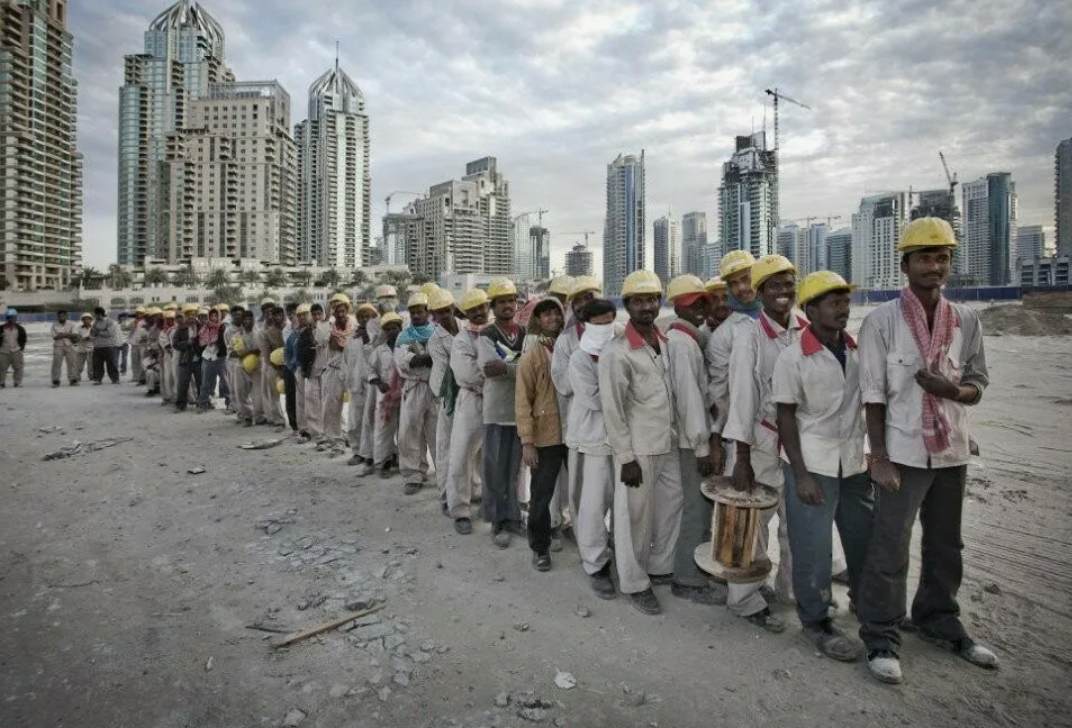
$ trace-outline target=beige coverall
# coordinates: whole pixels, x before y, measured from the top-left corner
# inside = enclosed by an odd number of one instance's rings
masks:
[[[403,391],[398,434],[399,461],[401,474],[407,483],[424,483],[429,469],[428,459],[429,447],[434,449],[436,442],[437,418],[437,406],[429,382],[431,367],[411,367],[411,361],[416,355],[428,353],[428,344],[415,342],[404,346],[396,344],[394,355],[396,365],[403,382]],[[435,453],[432,458],[435,465]]]
[[[428,343],[428,350],[433,362],[429,379],[429,386],[437,408],[437,425],[435,443],[436,478],[440,499],[445,501],[447,482],[449,475],[451,432],[453,425],[453,413],[448,417],[445,412],[441,393],[444,377],[450,366],[451,349],[455,336],[438,324]],[[459,328],[464,322],[457,322]]]
[[[374,437],[373,448],[373,458],[375,466],[381,466],[397,452],[396,437],[398,429],[399,407],[395,406],[384,416],[381,405],[386,395],[376,388]],[[369,381],[378,380],[390,385],[396,369],[393,351],[385,342],[375,349],[370,360]]]
[[[77,368],[78,362],[75,341],[70,337],[76,334],[76,326],[69,320],[63,324],[57,323],[52,324],[51,331],[53,342],[53,353],[51,373],[51,382],[60,383],[64,364],[66,363],[67,378],[69,382],[77,382],[79,377]]]
[[[316,330],[316,339],[318,347],[317,361],[314,367],[319,386],[313,388],[314,393],[319,395],[319,403],[324,440],[333,445],[344,445],[346,441],[342,428],[343,397],[347,389],[348,373],[345,348],[338,348],[332,334],[337,331],[333,320],[319,323]],[[342,333],[348,343],[356,326],[355,320],[351,318]],[[308,414],[311,403],[307,400],[306,405]]]
[[[481,492],[481,485],[479,481],[481,445],[484,437],[483,394],[485,376],[478,362],[476,344],[480,333],[463,326],[452,342],[449,364],[460,389],[455,404],[447,470],[446,496],[449,513],[452,518],[471,518],[471,504]]]

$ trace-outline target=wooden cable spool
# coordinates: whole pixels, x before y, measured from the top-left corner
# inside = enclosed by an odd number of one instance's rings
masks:
[[[739,491],[734,489],[729,478],[724,476],[712,476],[703,482],[702,489],[704,496],[716,503],[712,518],[712,541],[698,546],[694,553],[694,559],[699,568],[721,581],[732,583],[750,583],[765,580],[773,566],[766,554],[756,554],[756,545],[763,525],[762,511],[776,507],[780,499],[779,493],[772,488],[759,484],[751,491]]]

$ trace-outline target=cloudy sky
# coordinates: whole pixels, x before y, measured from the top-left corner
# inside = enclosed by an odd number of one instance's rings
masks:
[[[295,123],[304,117],[308,84],[333,63],[335,39],[340,40],[342,64],[366,94],[372,127],[373,236],[378,234],[385,196],[395,190],[419,190],[463,173],[466,161],[495,154],[511,185],[515,212],[546,208],[545,225],[552,230],[555,267],[578,237],[554,232],[594,230],[597,251],[603,225],[606,165],[619,153],[646,151],[649,224],[664,211],[704,210],[714,221],[721,165],[732,151],[733,137],[763,125],[766,88],[776,87],[813,108],[782,107],[782,218],[841,215],[845,224],[866,192],[944,186],[939,148],[963,181],[994,171],[1011,171],[1018,187],[1020,224],[1043,224],[1052,243],[1054,150],[1059,140],[1072,136],[1072,13],[1065,2],[1046,0],[838,0],[495,0],[371,0],[353,4],[319,0],[207,0],[203,4],[227,31],[227,60],[240,80],[279,79],[290,92]],[[102,267],[115,260],[117,98],[125,54],[140,52],[148,22],[169,3],[146,0],[79,0],[70,4],[70,26],[76,40],[75,70],[80,83],[80,143],[85,155],[86,263]]]

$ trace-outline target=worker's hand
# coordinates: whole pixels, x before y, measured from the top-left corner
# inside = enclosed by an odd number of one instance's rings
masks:
[[[709,456],[696,457],[696,467],[701,478],[706,478],[710,476],[714,470]]]
[[[710,452],[708,456],[712,467],[712,473],[716,475],[720,475],[724,473],[725,467],[725,449],[721,440],[721,436],[717,434],[713,434],[710,438],[709,443]]]
[[[532,444],[523,444],[523,459],[525,464],[531,471],[535,471],[539,465],[539,460],[536,447]]]
[[[807,505],[815,506],[823,504],[825,501],[824,493],[815,478],[809,473],[805,473],[795,478],[797,494],[801,502]]]
[[[735,489],[739,491],[750,491],[754,489],[755,483],[755,475],[749,458],[738,457],[734,465],[732,473],[732,482]]]
[[[638,462],[634,461],[622,465],[620,477],[622,482],[628,487],[636,488],[640,486],[642,482],[642,471]]]
[[[897,492],[900,487],[900,475],[896,467],[887,459],[883,458],[871,462],[870,474],[871,480],[884,490],[888,492]]]
[[[930,394],[942,398],[953,400],[957,399],[960,391],[958,386],[940,373],[924,369],[920,369],[915,376],[915,380],[920,387]]]
[[[494,378],[506,375],[508,370],[506,364],[501,361],[490,361],[484,365],[484,374],[488,377]]]

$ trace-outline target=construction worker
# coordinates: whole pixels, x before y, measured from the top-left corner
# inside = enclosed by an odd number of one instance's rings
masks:
[[[376,348],[383,343],[381,339],[382,315],[391,312],[396,312],[399,306],[398,293],[396,287],[388,284],[381,284],[374,289],[375,305],[380,317],[370,321],[368,332]],[[405,318],[402,325],[406,325]]]
[[[260,383],[263,414],[261,420],[255,420],[255,424],[266,424],[277,428],[286,426],[285,414],[282,409],[276,382],[282,379],[280,372],[272,362],[271,356],[273,352],[284,347],[282,331],[285,324],[285,311],[272,298],[265,298],[261,302],[263,320],[259,329],[258,340],[260,347],[261,379]]]
[[[989,382],[981,325],[975,310],[949,302],[941,293],[950,272],[957,241],[949,222],[931,217],[914,220],[904,228],[897,250],[902,254],[901,270],[908,282],[899,299],[882,305],[867,316],[860,333],[860,375],[871,454],[871,478],[878,487],[872,534],[856,603],[871,674],[882,682],[901,683],[899,624],[904,620],[911,536],[917,513],[922,527],[922,553],[919,586],[912,604],[912,621],[920,635],[979,667],[996,668],[999,660],[991,650],[972,641],[961,620],[957,596],[963,573],[961,521],[970,448],[966,406],[978,404]]]
[[[145,397],[153,397],[161,394],[161,363],[160,336],[164,325],[163,312],[159,307],[151,307],[146,311],[145,328],[145,335],[143,342],[142,366],[147,388]]]
[[[852,287],[839,275],[828,270],[807,275],[800,287],[797,301],[810,323],[797,344],[787,347],[778,357],[773,374],[772,399],[777,404],[777,425],[783,452],[786,512],[793,566],[792,578],[797,611],[806,638],[824,654],[836,660],[853,661],[860,656],[860,647],[835,626],[829,616],[831,581],[832,528],[836,521],[846,557],[851,599],[858,594],[859,580],[870,537],[874,496],[864,452],[865,435],[856,344],[845,331],[850,311]]]
[[[324,450],[339,451],[347,445],[342,428],[342,414],[344,403],[344,396],[347,391],[347,376],[346,349],[356,330],[356,320],[350,314],[352,306],[349,296],[337,292],[329,301],[332,319],[319,324],[315,330],[319,353],[315,375],[319,382],[320,409],[324,440],[317,448]]]
[[[574,511],[573,528],[584,570],[596,595],[604,599],[613,599],[617,594],[611,575],[612,566],[606,522],[613,509],[616,478],[612,451],[608,442],[599,389],[599,360],[606,343],[621,332],[621,327],[615,323],[617,312],[610,300],[594,299],[584,306],[582,318],[585,326],[578,348],[571,357],[569,367],[570,389],[572,396],[569,418],[569,448],[578,452],[577,462],[582,464],[577,495],[577,506]]]
[[[83,312],[80,318],[80,325],[76,330],[78,337],[75,348],[76,352],[76,366],[79,383],[83,375],[92,380],[93,326],[93,314],[89,312]]]
[[[668,326],[667,345],[674,399],[675,426],[678,436],[680,471],[683,499],[680,533],[677,545],[671,594],[700,604],[719,605],[726,603],[725,588],[714,588],[708,575],[699,569],[694,558],[696,548],[711,539],[712,504],[702,493],[702,481],[714,472],[715,463],[710,456],[712,449],[721,448],[721,437],[711,434],[711,420],[707,395],[706,369],[704,357],[709,337],[706,327],[707,314],[710,308],[709,295],[702,280],[689,274],[676,277],[669,283],[667,297],[673,306],[676,317]]]
[[[107,316],[105,309],[101,307],[96,307],[93,313],[94,319],[92,336],[93,340],[92,378],[95,385],[102,385],[106,370],[110,380],[114,384],[118,384],[120,379],[118,367],[117,348],[124,338],[118,323]]]
[[[61,309],[57,314],[57,320],[51,327],[51,333],[53,344],[53,350],[51,374],[52,387],[60,387],[63,366],[66,362],[67,378],[72,387],[78,384],[77,361],[75,347],[79,338],[73,322],[69,321],[67,311]]]
[[[779,355],[789,346],[798,345],[807,321],[794,307],[796,295],[796,268],[786,257],[778,255],[767,255],[759,259],[751,268],[751,284],[763,308],[756,323],[743,329],[734,343],[729,365],[729,405],[723,437],[733,442],[735,450],[732,474],[734,486],[740,490],[752,490],[758,482],[782,494],[783,486],[776,407],[771,397],[771,385],[774,367]],[[730,584],[727,604],[731,612],[772,633],[784,632],[784,622],[772,614],[766,597],[761,591],[762,581],[750,584]],[[791,601],[791,562],[783,496],[778,505],[780,558],[774,593],[780,600]],[[767,525],[773,515],[772,510],[764,510],[756,553],[765,556],[767,549]]]
[[[324,320],[323,305],[313,304],[310,308],[310,315],[308,324],[300,330],[296,344],[296,355],[298,364],[295,386],[303,390],[303,416],[299,428],[299,443],[303,444],[312,440],[319,444],[323,441],[323,411],[320,381],[317,372],[323,358],[321,341],[326,342],[329,336],[322,333],[318,338],[318,332]],[[329,325],[323,327],[329,331]]]
[[[614,498],[614,544],[621,592],[630,596],[633,607],[650,616],[662,611],[651,585],[672,581],[675,548],[679,534],[682,505],[681,477],[667,337],[656,324],[664,291],[657,275],[643,270],[629,274],[622,285],[622,299],[630,320],[623,333],[606,344],[599,361],[599,391],[606,428],[618,475]]]
[[[361,443],[364,436],[363,427],[366,402],[370,398],[368,380],[369,369],[370,339],[368,332],[368,322],[379,314],[370,303],[361,303],[355,311],[356,326],[353,335],[348,343],[345,355],[347,374],[347,386],[350,396],[347,415],[347,440],[353,454],[347,465],[358,466],[365,464],[365,458],[361,453]]]
[[[392,311],[381,316],[378,320],[385,341],[374,350],[370,359],[369,384],[376,389],[376,398],[373,465],[380,469],[382,477],[387,477],[391,461],[397,452],[396,439],[402,393],[401,379],[394,358],[394,348],[402,327],[402,317]]]
[[[429,382],[433,362],[428,350],[428,343],[435,330],[435,325],[430,322],[429,299],[426,294],[419,292],[412,295],[407,304],[411,324],[404,329],[397,339],[394,351],[395,362],[402,380],[402,400],[399,427],[398,448],[401,473],[405,481],[404,491],[406,495],[414,495],[421,489],[427,476],[429,448],[436,448],[437,406]]]
[[[240,312],[239,329],[232,338],[229,349],[235,361],[234,368],[235,383],[234,402],[238,420],[244,427],[252,427],[257,420],[263,417],[263,406],[261,400],[261,370],[259,362],[259,354],[260,348],[255,323],[255,316],[252,310],[235,311],[236,318]]]
[[[308,303],[294,305],[284,337],[284,373],[287,415],[293,433],[303,442],[305,410],[305,400],[304,383],[300,384],[297,378],[299,367],[297,346],[301,331],[310,324],[311,307]]]
[[[547,296],[555,298],[565,308],[575,286],[575,280],[569,276],[564,275],[553,278],[548,287]]]
[[[145,331],[148,324],[146,316],[147,309],[143,306],[137,306],[134,313],[133,324],[127,339],[129,351],[132,378],[134,382],[140,385],[146,384],[142,364],[142,359],[144,355],[144,345]]]
[[[224,342],[226,346],[227,354],[225,369],[225,377],[229,396],[228,407],[224,414],[233,415],[238,413],[237,398],[237,369],[240,364],[240,359],[233,351],[234,337],[240,334],[244,310],[244,306],[236,305],[233,309],[227,308],[227,313],[223,322],[224,328]],[[221,312],[223,309],[224,304],[221,304]]]
[[[429,295],[429,307],[435,326],[435,330],[429,340],[427,348],[432,360],[432,365],[428,382],[437,407],[437,427],[435,441],[436,476],[442,513],[449,516],[446,501],[446,489],[449,470],[450,440],[457,395],[457,385],[450,367],[451,346],[460,329],[456,315],[455,301],[451,292],[438,288]]]
[[[581,276],[573,279],[573,284],[566,302],[569,307],[567,320],[563,331],[556,343],[552,360],[552,379],[560,397],[559,405],[562,411],[564,441],[569,447],[567,463],[564,469],[565,488],[556,488],[556,496],[552,503],[553,516],[558,515],[561,519],[561,511],[568,505],[571,518],[575,519],[579,504],[583,459],[575,446],[570,446],[571,438],[569,430],[569,411],[572,401],[572,391],[569,372],[570,360],[577,349],[585,327],[583,312],[587,303],[602,295],[602,285],[592,276]],[[561,550],[561,540],[553,530],[552,551]],[[562,503],[564,491],[566,503]]]
[[[217,309],[211,309],[206,324],[198,331],[198,341],[201,357],[201,383],[197,405],[198,413],[202,414],[212,409],[212,396],[216,393],[217,384],[222,390],[229,407],[230,396],[226,389],[224,374],[226,367],[227,354],[225,338],[225,329],[221,322],[221,312]]]
[[[471,505],[477,494],[477,473],[480,468],[475,461],[480,452],[484,437],[483,398],[485,379],[483,368],[479,365],[477,347],[481,333],[489,318],[490,302],[485,292],[474,288],[462,297],[457,305],[467,320],[453,340],[450,356],[450,368],[458,388],[457,398],[455,402],[449,456],[447,460],[448,475],[446,487],[446,500],[448,515],[453,518],[455,531],[461,535],[472,534]]]
[[[117,317],[117,321],[120,331],[120,338],[116,345],[115,354],[119,371],[121,377],[126,374],[130,357],[130,351],[129,340],[134,328],[135,323],[132,317],[126,312],[120,312]]]
[[[177,327],[177,311],[173,304],[163,307],[162,320],[163,325],[158,337],[158,346],[160,353],[159,361],[162,407],[175,402],[176,373],[174,361],[174,351],[171,346],[171,338]]]
[[[21,386],[24,372],[24,352],[27,341],[27,335],[24,327],[18,323],[18,311],[13,308],[8,308],[5,315],[5,323],[2,328],[2,339],[0,339],[0,388],[6,387],[6,379],[8,367],[13,370],[13,383],[16,388]]]
[[[715,277],[706,283],[705,288],[708,293],[709,308],[706,317],[706,322],[709,333],[714,333],[728,318],[732,312],[729,307],[728,286],[720,277]]]
[[[201,349],[197,319],[200,309],[195,305],[183,306],[183,318],[173,335],[171,344],[177,359],[177,374],[175,412],[186,411],[192,387],[194,391],[201,392]]]

